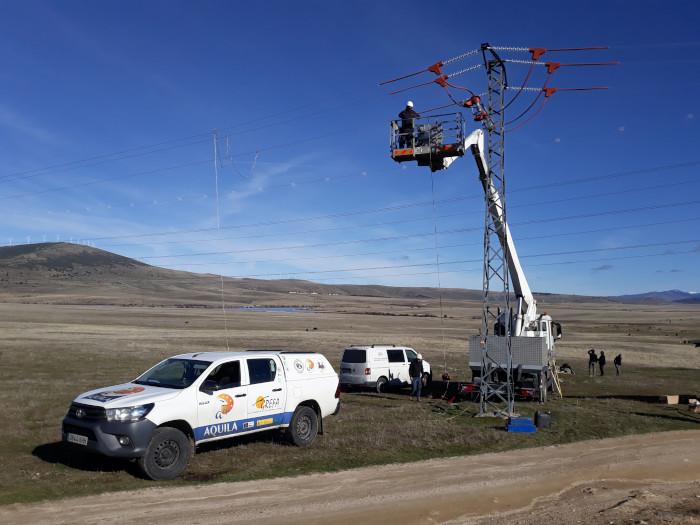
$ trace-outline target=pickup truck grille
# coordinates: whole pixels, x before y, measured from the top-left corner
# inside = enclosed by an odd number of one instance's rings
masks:
[[[104,407],[98,407],[76,403],[72,403],[69,410],[68,415],[70,418],[84,421],[98,421],[107,419]]]

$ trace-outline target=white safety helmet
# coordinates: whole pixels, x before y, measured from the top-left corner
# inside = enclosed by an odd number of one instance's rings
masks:
[[[408,107],[413,107],[413,102],[409,100],[406,105]]]
[[[420,354],[417,354],[417,358],[418,360],[422,360],[423,358],[422,359],[422,354],[418,353]]]

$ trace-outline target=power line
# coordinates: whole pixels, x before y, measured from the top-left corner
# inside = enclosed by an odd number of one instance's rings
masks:
[[[682,168],[700,165],[700,160],[676,164],[615,173],[611,174],[568,180],[564,180],[551,184],[534,185],[518,188],[509,189],[509,193],[517,193],[570,185],[599,181]],[[332,219],[375,213],[420,207],[433,205],[430,201],[418,202],[398,206],[339,213],[319,216],[303,217],[229,226],[222,226],[222,229],[234,229],[276,225]],[[166,236],[213,231],[213,227],[195,229],[145,233],[103,237],[91,237],[90,241],[100,241],[118,239],[139,238],[153,236]],[[438,204],[474,199],[483,199],[482,195],[472,194],[470,195],[438,200]],[[700,181],[699,179],[636,189],[632,188],[625,191],[629,192],[683,184],[694,184]],[[578,195],[572,199],[590,198],[608,195],[614,195],[620,192],[606,192],[588,196]],[[365,177],[368,172],[363,172],[334,177],[338,179],[352,177]],[[181,201],[181,197],[164,201],[160,200],[159,203]],[[396,170],[392,168],[369,173],[380,173]],[[326,182],[326,179],[316,179],[316,181]],[[311,180],[300,183],[311,183]],[[561,202],[568,199],[557,199]],[[528,206],[527,204],[513,207]],[[276,187],[289,186],[285,184]],[[150,203],[155,201],[146,201]]]
[[[569,237],[594,233],[603,233],[621,230],[637,230],[641,228],[696,221],[700,221],[700,217],[685,219],[621,226],[579,231],[569,231],[558,233],[548,233],[543,235],[520,237],[520,241],[551,239],[557,237]],[[338,258],[363,257],[396,253],[396,249],[391,250],[359,253],[348,253],[328,255],[317,255],[306,257],[286,257],[282,259],[248,260],[236,260],[222,261],[226,264],[256,264],[280,262],[297,262],[311,260],[324,260]],[[443,250],[476,246],[482,246],[482,241],[447,245],[439,245],[438,249]],[[435,250],[434,246],[417,248],[402,248],[400,253],[404,253]],[[197,263],[187,262],[188,266],[207,266],[213,264],[209,262],[201,262]],[[470,228],[476,232],[482,228]],[[439,236],[447,232],[438,232]],[[164,265],[164,267],[172,267],[172,265]],[[235,253],[243,253],[242,250]]]
[[[434,266],[434,261],[429,262],[401,265],[390,265],[367,267],[350,268],[327,270],[312,270],[292,272],[282,272],[278,271],[271,273],[240,275],[234,276],[237,278],[262,278],[283,275],[320,275],[332,273],[355,272],[407,268],[430,267]],[[679,251],[671,253],[666,252],[594,259],[584,259],[534,264],[529,264],[528,267],[543,266],[555,266],[594,262],[605,262],[615,260],[635,259],[651,257],[678,255],[682,255],[692,253],[699,253],[697,249],[691,249],[692,250]],[[440,265],[453,265],[471,263],[483,263],[482,259],[466,259],[468,260],[448,261],[443,261]],[[560,255],[584,253],[589,253],[585,251],[573,251],[571,252],[560,252],[552,255]],[[681,241],[667,244],[676,244],[694,242],[700,242],[697,240],[690,241]],[[530,257],[545,257],[553,254],[540,254],[527,256]],[[590,252],[608,251],[613,250],[613,248],[592,250]],[[626,249],[625,247],[614,248],[615,250]],[[399,276],[402,274],[392,274],[388,276]],[[480,267],[472,271],[482,271]],[[656,243],[648,246],[654,246],[659,244]],[[634,249],[645,245],[638,245]],[[431,275],[435,272],[427,272]]]

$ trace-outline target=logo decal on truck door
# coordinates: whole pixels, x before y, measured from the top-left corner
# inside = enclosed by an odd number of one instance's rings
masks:
[[[221,403],[220,410],[215,417],[220,420],[224,415],[230,412],[233,408],[234,402],[230,395],[226,394],[221,394],[217,396]]]
[[[262,410],[269,410],[281,407],[280,406],[280,398],[273,398],[260,396],[255,400],[254,406]]]

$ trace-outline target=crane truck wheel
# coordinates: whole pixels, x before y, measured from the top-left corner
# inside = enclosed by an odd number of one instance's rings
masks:
[[[547,383],[546,372],[541,372],[540,375],[539,387],[540,397],[540,402],[545,403],[547,400]]]

